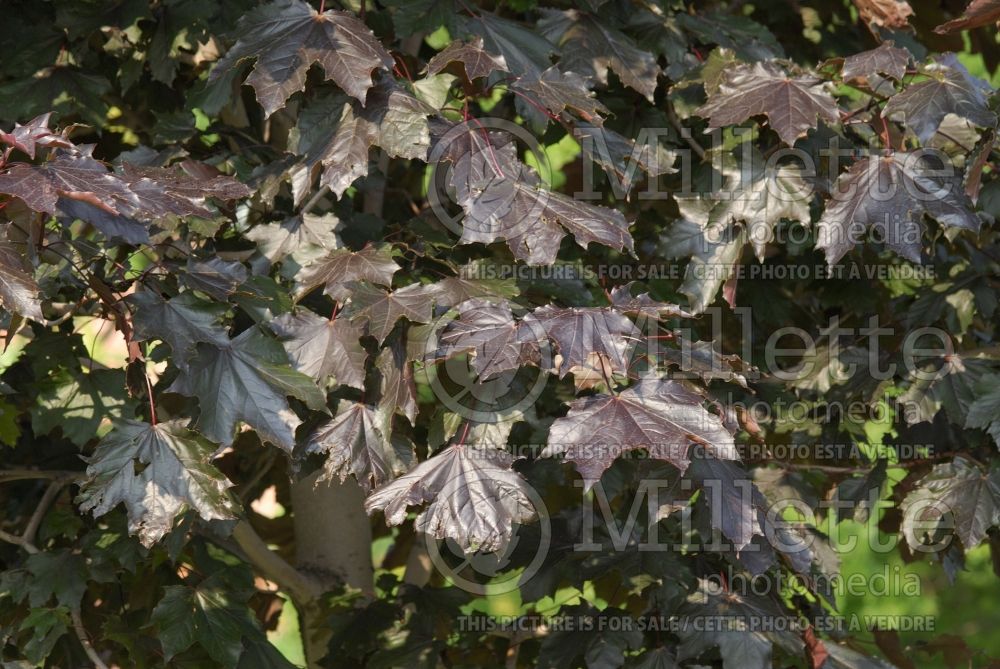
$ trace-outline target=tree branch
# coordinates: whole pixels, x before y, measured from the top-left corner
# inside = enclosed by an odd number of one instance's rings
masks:
[[[8,469],[6,470],[0,470],[0,483],[21,480],[46,479],[64,479],[68,481],[85,476],[84,472],[78,472],[66,470],[46,470],[24,469]]]
[[[258,535],[249,522],[244,520],[238,523],[233,532],[233,538],[246,555],[250,562],[265,576],[276,583],[292,597],[295,602],[301,605],[308,604],[322,594],[322,589],[319,584],[298,570],[269,548],[262,538]]]
[[[0,530],[0,540],[9,543],[21,546],[25,551],[31,554],[34,554],[39,552],[38,548],[31,543],[25,541],[23,537],[12,534],[2,530]]]
[[[81,618],[79,608],[73,607],[70,612],[72,622],[75,633],[89,659],[92,661],[96,669],[109,669],[107,664],[100,658],[89,639]]]

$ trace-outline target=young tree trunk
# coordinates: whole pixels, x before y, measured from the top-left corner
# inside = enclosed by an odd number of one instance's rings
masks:
[[[320,471],[293,484],[291,492],[296,540],[296,560],[298,568],[315,579],[327,590],[341,584],[361,590],[370,596],[374,594],[373,571],[371,556],[371,525],[363,506],[364,495],[354,478],[348,478],[343,484],[335,480],[316,484]],[[310,669],[318,667],[318,662],[326,653],[330,636],[325,617],[315,602],[300,612],[300,622],[305,653]]]

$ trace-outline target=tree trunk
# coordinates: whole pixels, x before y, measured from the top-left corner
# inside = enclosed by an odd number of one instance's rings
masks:
[[[362,591],[368,595],[374,595],[373,569],[371,554],[372,533],[369,519],[363,508],[364,493],[355,480],[349,477],[343,484],[335,480],[316,484],[320,471],[292,484],[291,492],[296,540],[296,562],[299,569],[316,580],[327,590],[343,584]],[[310,669],[318,667],[318,662],[326,653],[330,635],[325,618],[316,603],[299,612],[305,653]]]

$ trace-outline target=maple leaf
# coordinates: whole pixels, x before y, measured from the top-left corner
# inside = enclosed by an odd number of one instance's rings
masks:
[[[766,518],[761,509],[766,501],[754,485],[750,476],[738,463],[735,448],[729,458],[706,449],[703,444],[698,444],[689,451],[690,465],[685,475],[703,490],[705,500],[711,511],[711,525],[722,532],[732,543],[733,550],[739,555],[759,536],[763,536]]]
[[[675,339],[680,340],[681,349],[663,348],[658,351],[663,360],[678,367],[682,375],[674,378],[686,378],[697,377],[704,381],[718,379],[729,382],[735,382],[747,389],[747,375],[757,375],[757,369],[734,354],[721,354],[713,341],[696,341],[692,342],[675,335]]]
[[[298,127],[301,137],[295,149],[296,153],[303,156],[303,165],[310,171],[317,166],[322,166],[321,184],[329,187],[339,198],[354,181],[368,173],[370,148],[377,144],[393,157],[426,160],[430,142],[428,117],[435,114],[434,110],[387,77],[383,77],[369,92],[367,106],[345,100],[342,96],[330,96],[313,102],[299,118]],[[337,118],[337,123],[330,124],[331,117]]]
[[[556,52],[556,46],[536,32],[486,11],[482,11],[471,17],[461,17],[460,32],[481,37],[488,52],[502,56],[509,71],[521,76],[547,69],[551,64],[550,56]]]
[[[905,0],[853,0],[863,22],[870,26],[877,26],[895,30],[909,29],[909,17],[913,15],[913,10]]]
[[[149,232],[143,223],[171,215],[209,217],[212,213],[202,205],[205,196],[214,195],[224,200],[250,193],[243,185],[227,177],[220,177],[204,184],[206,190],[198,190],[197,181],[171,170],[146,168],[123,175],[114,174],[91,156],[92,146],[56,150],[49,160],[39,165],[15,163],[5,172],[0,172],[0,192],[20,198],[28,206],[36,211],[87,221],[110,237],[119,237],[129,243],[149,243]]]
[[[306,265],[332,250],[341,248],[342,244],[335,231],[339,224],[339,219],[331,213],[319,216],[304,213],[279,223],[271,223],[254,227],[245,234],[247,238],[257,243],[259,252],[271,262],[276,263],[289,257],[300,267]]]
[[[722,189],[709,195],[705,204],[710,206],[707,217],[697,217],[698,222],[708,227],[723,229],[726,224],[739,221],[746,224],[747,236],[759,260],[763,261],[767,244],[773,240],[773,230],[782,219],[793,220],[807,227],[810,222],[809,204],[813,193],[812,188],[804,179],[802,170],[796,165],[771,163],[764,160],[759,151],[753,148],[748,155],[741,153],[726,153],[719,162],[720,171],[726,180]],[[695,218],[693,207],[684,207],[684,214]]]
[[[290,368],[285,351],[277,341],[265,336],[257,327],[252,327],[222,346],[200,344],[188,370],[183,370],[167,391],[198,398],[200,413],[195,425],[208,438],[225,446],[232,443],[237,423],[243,421],[255,429],[262,438],[290,452],[295,445],[294,433],[301,421],[288,405],[286,395],[296,396],[314,410],[324,410],[326,397],[309,377]]]
[[[239,261],[227,261],[217,257],[213,257],[203,260],[190,256],[182,279],[189,288],[203,292],[221,302],[225,302],[248,278],[249,274],[245,266]]]
[[[997,23],[1000,19],[1000,0],[972,0],[966,8],[961,17],[952,20],[938,26],[934,29],[936,33],[945,34]]]
[[[380,375],[380,397],[379,406],[391,414],[397,412],[407,417],[411,425],[416,425],[416,418],[418,410],[414,375],[407,344],[406,332],[400,332],[393,340],[390,345],[383,348],[376,359],[376,366]]]
[[[282,314],[270,324],[280,339],[295,369],[321,382],[333,377],[337,383],[364,390],[366,353],[360,342],[363,331],[345,318],[326,319],[304,308],[292,313]]]
[[[34,399],[37,404],[31,412],[32,431],[36,434],[49,434],[58,427],[67,439],[82,447],[95,437],[103,435],[102,426],[106,426],[105,420],[134,415],[135,401],[128,397],[125,391],[125,379],[122,370],[96,369],[87,373],[75,373],[62,369],[48,376],[38,385]]]
[[[439,348],[433,354],[436,359],[444,359],[465,351],[474,352],[471,362],[473,369],[483,378],[490,378],[507,371],[514,370],[527,363],[537,363],[539,359],[537,342],[521,341],[521,324],[514,320],[508,303],[494,303],[486,300],[472,299],[458,305],[459,317],[449,323],[438,337]]]
[[[633,140],[625,137],[605,127],[579,123],[574,128],[574,136],[579,139],[582,152],[592,161],[600,165],[609,175],[614,174],[619,181],[611,181],[617,195],[620,190],[623,196],[630,192],[638,179],[638,169],[644,171],[651,180],[658,176],[676,171],[672,166],[676,155],[655,141],[638,144]]]
[[[995,362],[988,359],[979,359],[956,352],[949,356],[946,370],[940,367],[940,361],[925,365],[911,374],[910,385],[899,399],[900,405],[906,408],[902,416],[908,425],[923,422],[933,422],[936,414],[943,408],[950,421],[961,426],[966,426],[969,408],[982,393],[977,393],[977,388],[995,369]]]
[[[35,159],[36,147],[56,147],[69,148],[73,145],[64,137],[52,131],[49,127],[51,112],[36,117],[24,125],[16,123],[13,129],[9,132],[0,131],[0,143],[3,143],[28,155],[31,159]]]
[[[533,520],[537,513],[528,494],[525,480],[510,468],[514,458],[505,451],[490,447],[479,447],[463,444],[454,444],[420,464],[408,473],[374,491],[365,501],[365,509],[370,515],[379,510],[384,511],[387,525],[394,526],[406,521],[408,507],[427,503],[427,507],[416,516],[415,529],[438,539],[451,538],[465,551],[500,552],[510,543],[514,525]]]
[[[839,123],[838,107],[835,100],[825,89],[821,80],[808,76],[791,77],[773,62],[758,62],[751,65],[741,65],[727,70],[717,90],[709,92],[709,101],[695,112],[699,115],[710,119],[710,128],[719,128],[739,124],[754,116],[762,115],[767,117],[769,125],[787,145],[791,146],[810,129],[817,127],[817,117],[831,124]]]
[[[237,27],[238,40],[211,72],[210,81],[214,81],[246,59],[255,59],[256,63],[246,82],[254,88],[257,98],[268,117],[283,106],[293,93],[304,90],[308,68],[315,63],[321,66],[328,80],[332,80],[349,95],[355,98],[364,106],[367,94],[372,85],[372,74],[376,69],[391,70],[392,58],[363,22],[348,12],[328,10],[321,14],[301,0],[278,0],[246,14]]]
[[[460,270],[459,277],[445,277],[426,287],[437,305],[455,306],[472,299],[483,299],[496,302],[502,302],[519,294],[519,290],[515,281],[510,279],[476,278],[477,269],[475,263]]]
[[[15,163],[4,173],[0,173],[0,192],[18,197],[36,211],[56,215],[60,198],[86,202],[107,212],[127,215],[139,211],[140,204],[137,195],[131,191],[127,183],[108,172],[107,168],[87,153],[67,150],[58,150],[51,159],[40,165]]]
[[[569,108],[585,120],[598,123],[602,121],[601,116],[610,113],[608,109],[598,101],[592,91],[587,88],[585,80],[580,76],[572,72],[563,72],[555,65],[540,73],[530,73],[520,77],[510,85],[513,90],[528,93],[550,111],[557,115]]]
[[[596,395],[571,401],[569,413],[552,424],[543,457],[562,455],[573,462],[583,478],[587,489],[594,485],[617,457],[624,453],[642,448],[647,450],[651,457],[668,461],[683,473],[691,462],[688,452],[692,443],[706,445],[710,452],[724,459],[737,459],[737,455],[732,434],[724,428],[721,419],[703,408],[704,398],[675,381],[647,378],[617,395]]]
[[[464,211],[462,244],[477,242],[488,244],[498,240],[505,240],[515,257],[533,265],[554,263],[565,230],[573,234],[578,244],[585,249],[590,242],[597,242],[615,249],[633,253],[633,240],[628,230],[628,224],[621,212],[574,199],[563,194],[541,188],[537,176],[526,166],[500,153],[483,140],[474,139],[480,133],[470,126],[466,133],[470,138],[467,152],[449,156],[456,163],[451,180],[458,193],[458,200]]]
[[[122,167],[122,174],[125,180],[132,185],[147,180],[157,183],[171,194],[195,202],[201,202],[208,196],[225,202],[246,197],[253,193],[252,189],[232,177],[220,173],[214,168],[195,161],[185,160],[179,164],[179,168],[163,168],[147,166],[137,166],[125,161]]]
[[[772,665],[772,647],[775,643],[793,656],[802,655],[803,646],[795,631],[794,620],[784,612],[779,605],[767,597],[726,591],[709,580],[699,579],[697,590],[689,596],[680,609],[682,616],[679,621],[681,643],[677,652],[679,660],[696,658],[710,648],[718,647],[724,669],[766,669]]]
[[[336,299],[341,300],[348,294],[345,289],[346,284],[357,281],[363,281],[390,287],[394,274],[401,268],[393,261],[393,247],[387,244],[366,245],[360,252],[344,248],[334,249],[323,258],[308,265],[300,271],[296,277],[296,293],[299,298],[320,285],[326,286],[324,292]]]
[[[162,656],[167,663],[172,663],[173,658],[197,643],[216,666],[232,669],[237,668],[269,667],[273,669],[290,669],[294,666],[277,653],[260,650],[261,646],[268,646],[266,638],[246,601],[255,593],[250,573],[238,567],[216,565],[212,573],[194,585],[168,585],[163,588],[164,594],[152,611],[149,621],[157,627],[157,638],[162,646]],[[254,664],[258,657],[266,658],[261,664]]]
[[[217,323],[226,310],[223,305],[206,302],[187,292],[166,300],[156,293],[145,290],[129,296],[126,301],[136,309],[133,317],[134,337],[135,341],[162,340],[169,345],[173,354],[173,362],[179,369],[186,370],[189,361],[196,351],[198,342],[222,346],[226,345],[229,339],[226,329]]]
[[[921,72],[929,76],[928,80],[911,84],[891,98],[882,110],[882,117],[894,119],[901,118],[907,127],[926,145],[934,136],[947,115],[954,114],[980,127],[994,127],[998,117],[989,108],[988,99],[994,92],[988,83],[970,75],[954,54],[945,54],[938,57]]]
[[[859,241],[863,232],[870,227],[877,229],[888,247],[913,262],[920,263],[921,216],[926,213],[946,225],[978,232],[980,224],[957,176],[950,179],[940,177],[940,168],[928,157],[920,153],[895,152],[887,155],[866,157],[858,161],[837,179],[832,196],[818,224],[817,248],[824,249],[828,264],[834,265]]]
[[[38,284],[28,270],[25,260],[17,247],[6,238],[8,229],[5,225],[0,236],[0,305],[14,313],[39,322],[45,322],[41,309]]]
[[[637,315],[647,319],[658,320],[675,317],[689,318],[694,316],[675,304],[662,302],[652,299],[648,292],[633,296],[632,289],[636,282],[613,288],[610,292],[610,302],[615,309],[624,313]]]
[[[343,402],[335,418],[319,427],[306,444],[306,453],[321,453],[327,455],[319,481],[331,480],[337,476],[342,483],[352,473],[367,494],[374,487],[381,486],[407,470],[414,459],[414,453],[398,453],[388,438],[388,425],[385,414],[380,410],[359,402],[351,403]]]
[[[559,366],[559,376],[562,377],[575,369],[600,371],[601,367],[595,368],[594,356],[599,359],[598,365],[607,365],[610,371],[625,374],[628,370],[630,353],[641,338],[642,334],[632,321],[615,309],[598,307],[584,308],[564,308],[548,305],[534,310],[524,318],[519,329],[519,340],[524,343],[536,343],[545,337],[555,342],[562,360]]]
[[[485,190],[493,181],[515,173],[523,168],[517,158],[517,147],[510,134],[487,129],[477,124],[476,118],[462,124],[449,124],[441,120],[434,124],[434,147],[432,151],[433,158],[448,161],[453,165],[447,176],[449,185],[454,189],[459,203],[472,200],[478,192]]]
[[[81,510],[93,512],[94,516],[102,516],[120,503],[126,506],[130,533],[137,534],[143,545],[150,547],[172,529],[176,517],[186,508],[190,508],[206,520],[235,518],[235,505],[226,490],[232,485],[222,473],[209,463],[216,446],[200,435],[187,429],[179,419],[153,425],[135,421],[127,421],[115,427],[97,446],[92,457],[88,458],[87,479],[83,482],[78,499]]]
[[[943,520],[950,515],[952,521],[944,526],[953,528],[966,550],[971,550],[982,542],[990,528],[1000,524],[1000,473],[996,470],[986,473],[962,457],[956,457],[952,462],[936,465],[928,475],[921,479],[914,490],[904,499],[902,509],[904,519],[902,529],[910,547],[915,550],[923,549],[922,538],[917,531],[925,531],[930,521]]]
[[[704,226],[687,218],[683,218],[675,222],[662,238],[662,250],[667,257],[691,257],[685,276],[679,291],[690,299],[690,311],[694,314],[701,313],[712,303],[720,288],[731,276],[740,258],[747,239],[745,230],[737,230],[730,226]],[[682,213],[690,213],[682,202]]]
[[[873,468],[867,473],[862,476],[845,479],[837,486],[832,507],[835,519],[839,522],[848,516],[861,523],[867,523],[870,512],[880,498],[886,482],[887,460],[881,457]]]
[[[457,62],[461,63],[469,80],[485,77],[495,71],[502,72],[509,72],[507,65],[503,57],[491,54],[484,49],[482,37],[476,37],[472,42],[453,42],[434,56],[428,63],[427,68],[428,74],[433,75],[440,73],[452,62]]]
[[[1000,448],[1000,375],[992,375],[982,378],[976,385],[977,396],[969,407],[964,427],[971,428],[977,428],[985,430],[989,433]]]
[[[560,64],[562,70],[576,73],[605,85],[608,81],[608,69],[614,71],[625,85],[639,92],[652,103],[660,70],[654,55],[639,48],[631,38],[592,14],[572,9],[564,11],[552,10],[543,10],[545,17],[538,23],[543,34],[562,48]]]
[[[896,47],[892,41],[886,41],[874,49],[847,56],[844,60],[842,68],[842,76],[844,80],[864,79],[870,82],[877,82],[879,75],[886,75],[897,81],[902,81],[911,58],[910,52],[904,48]]]
[[[426,323],[431,320],[432,308],[431,294],[425,285],[415,284],[393,291],[385,291],[364,283],[349,283],[351,300],[345,311],[346,316],[353,321],[361,321],[365,323],[367,333],[376,338],[381,346],[401,317],[415,323]]]

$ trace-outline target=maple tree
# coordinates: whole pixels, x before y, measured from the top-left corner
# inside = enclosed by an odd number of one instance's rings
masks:
[[[706,2],[619,0],[473,2],[461,0],[9,0],[0,44],[0,182],[0,664],[4,667],[551,667],[556,669],[993,666],[983,627],[970,640],[932,632],[902,639],[891,628],[829,629],[842,603],[828,583],[841,570],[837,529],[854,524],[899,541],[893,555],[909,563],[928,560],[954,584],[1000,555],[1000,354],[997,349],[1000,191],[997,140],[1000,1]],[[774,362],[779,333],[792,329],[814,339],[790,364]],[[489,629],[461,624],[475,613],[514,612],[521,627]],[[741,591],[726,576],[770,578],[766,593]],[[944,349],[913,342],[911,333],[946,332]],[[796,523],[774,508],[795,500]],[[657,503],[639,504],[655,481]],[[582,630],[546,621],[589,621]]]

